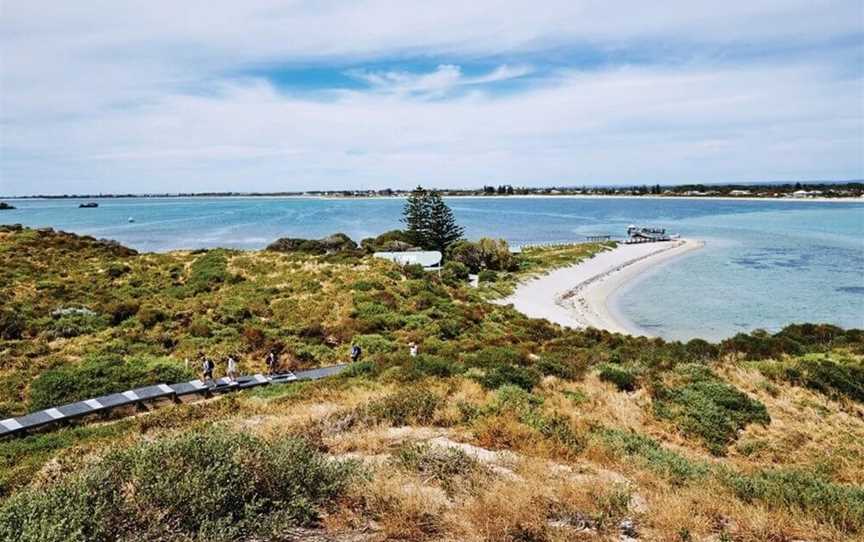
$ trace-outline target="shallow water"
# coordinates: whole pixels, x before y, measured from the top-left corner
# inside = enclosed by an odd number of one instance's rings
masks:
[[[460,198],[447,200],[470,239],[485,236],[503,237],[513,244],[579,240],[588,233],[610,233],[621,236],[630,223],[666,227],[684,236],[707,240],[705,248],[656,269],[622,289],[612,300],[618,310],[647,332],[675,340],[699,337],[716,339],[757,328],[775,330],[791,322],[828,322],[848,327],[864,327],[864,203],[656,199],[514,198]],[[319,237],[341,230],[357,240],[399,227],[402,199],[338,200],[283,198],[148,198],[99,200],[97,209],[77,209],[80,200],[8,200],[19,209],[0,212],[0,222],[44,226],[112,239],[144,251],[223,246],[244,249],[259,249],[280,236]]]

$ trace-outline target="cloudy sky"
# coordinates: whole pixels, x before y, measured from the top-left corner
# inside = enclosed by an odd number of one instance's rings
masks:
[[[0,194],[96,192],[258,191],[429,186],[608,184],[864,178],[864,8],[860,0],[730,0],[723,2],[687,0],[393,1],[151,0],[0,0]]]

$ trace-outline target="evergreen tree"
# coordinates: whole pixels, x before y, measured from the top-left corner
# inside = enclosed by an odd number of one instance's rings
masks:
[[[419,185],[412,192],[407,199],[403,209],[403,216],[402,221],[406,226],[406,231],[412,243],[416,246],[425,246],[429,215],[428,208],[428,192]]]
[[[418,186],[407,199],[403,211],[402,221],[406,226],[408,234],[414,244],[428,250],[438,250],[444,253],[447,247],[454,242],[462,238],[463,228],[456,223],[454,215],[438,193],[434,191],[428,191]]]
[[[438,250],[443,254],[450,245],[462,238],[464,231],[462,227],[457,224],[452,211],[446,204],[437,192],[432,191],[427,194],[428,201],[429,217],[426,241],[426,247],[433,250]]]

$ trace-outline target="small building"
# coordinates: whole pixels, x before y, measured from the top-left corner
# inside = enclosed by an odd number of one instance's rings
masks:
[[[748,196],[752,194],[751,191],[747,190],[733,190],[729,192],[729,196],[734,196],[738,197],[743,196]]]
[[[373,257],[389,260],[400,265],[404,265],[420,264],[424,269],[431,270],[437,270],[442,260],[442,253],[438,251],[408,251],[406,252],[375,252]]]

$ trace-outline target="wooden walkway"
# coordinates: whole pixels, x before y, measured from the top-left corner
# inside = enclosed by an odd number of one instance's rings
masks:
[[[31,430],[54,424],[62,423],[99,413],[103,413],[123,407],[135,407],[147,409],[146,405],[163,401],[182,402],[180,398],[186,396],[210,396],[217,393],[225,393],[254,387],[325,378],[339,373],[351,364],[338,365],[302,371],[282,373],[271,376],[259,374],[241,376],[234,380],[222,378],[207,383],[199,379],[175,384],[158,384],[112,394],[33,412],[23,416],[0,420],[0,437],[25,434]]]

